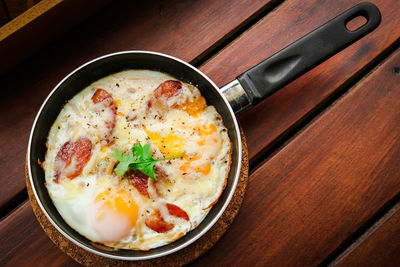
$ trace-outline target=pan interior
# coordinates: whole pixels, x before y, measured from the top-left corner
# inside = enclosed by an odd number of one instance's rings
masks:
[[[226,104],[211,82],[199,72],[187,65],[172,58],[157,54],[141,52],[128,52],[114,54],[100,58],[85,65],[68,76],[56,87],[41,109],[32,133],[29,160],[34,188],[45,211],[55,224],[74,241],[82,246],[111,257],[120,257],[133,259],[146,257],[150,258],[166,254],[170,251],[181,246],[198,235],[212,223],[213,219],[223,208],[231,193],[234,189],[236,174],[240,165],[238,153],[239,137],[235,127],[235,120]],[[44,185],[45,179],[44,172],[37,162],[44,161],[46,149],[46,141],[48,133],[64,104],[76,94],[94,81],[109,75],[127,69],[146,69],[155,70],[167,73],[183,81],[196,85],[209,105],[214,105],[223,118],[225,126],[227,127],[232,144],[232,163],[226,187],[218,202],[211,210],[207,216],[197,228],[189,232],[182,238],[168,245],[147,251],[119,250],[109,251],[93,246],[89,240],[79,234],[65,223],[53,204]]]

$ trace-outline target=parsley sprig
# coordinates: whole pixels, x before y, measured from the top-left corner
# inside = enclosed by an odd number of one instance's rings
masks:
[[[133,170],[138,170],[144,174],[148,176],[155,181],[158,181],[155,171],[155,163],[159,161],[172,159],[177,158],[182,156],[186,153],[184,152],[176,156],[159,159],[153,159],[153,158],[150,152],[150,144],[145,144],[143,147],[140,142],[137,142],[132,148],[129,153],[125,153],[119,149],[115,149],[112,156],[119,161],[119,162],[116,168],[116,172],[118,176],[123,176],[129,167]]]

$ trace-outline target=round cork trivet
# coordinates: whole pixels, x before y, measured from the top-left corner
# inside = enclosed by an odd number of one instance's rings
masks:
[[[124,261],[111,259],[96,255],[85,250],[74,244],[57,231],[54,227],[48,220],[41,210],[33,193],[29,180],[27,168],[25,174],[28,193],[34,213],[40,224],[48,236],[53,242],[58,247],[66,254],[79,263],[88,266],[152,266],[156,265],[169,266],[181,266],[189,263],[202,255],[207,251],[220,239],[230,226],[238,212],[243,200],[248,180],[248,170],[249,166],[247,144],[242,130],[241,129],[242,145],[242,165],[240,175],[236,190],[227,208],[220,218],[210,230],[195,242],[181,250],[163,257],[142,261]]]

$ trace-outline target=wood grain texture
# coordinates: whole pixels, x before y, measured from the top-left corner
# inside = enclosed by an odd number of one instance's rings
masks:
[[[392,68],[400,63],[398,53],[342,99],[253,174],[243,206],[232,227],[221,241],[194,265],[203,266],[211,262],[220,265],[245,264],[262,265],[314,265],[319,263],[339,245],[389,199],[400,190],[398,172],[399,156],[399,76],[393,75]],[[33,114],[51,87],[74,67],[91,57],[123,47],[132,47],[135,39],[115,32],[115,28],[106,26],[104,36],[102,31],[94,29],[94,41],[91,45],[83,41],[90,28],[86,23],[83,28],[70,33],[13,71],[10,78],[1,78],[9,91],[0,93],[4,96],[0,110],[11,118],[1,118],[0,124],[14,129],[1,130],[0,134],[14,144],[0,143],[0,151],[11,151],[11,159],[0,156],[1,166],[11,166],[6,170],[0,167],[0,181],[11,186],[23,176],[22,166],[14,163],[19,157],[23,163],[28,129],[32,122]],[[399,37],[399,19],[396,15],[398,1],[374,1],[381,10],[384,18],[380,27],[368,37],[302,77],[256,107],[239,116],[245,127],[250,152],[253,156],[267,146],[336,90]],[[202,67],[220,86],[258,61],[272,54],[352,5],[354,1],[293,1],[286,2]],[[176,40],[175,47],[161,42],[161,38],[144,36],[156,42],[148,45],[187,60],[193,59],[201,51],[190,38],[179,36],[174,32],[166,40]],[[218,41],[219,35],[213,35],[218,29],[213,23],[208,30]],[[117,45],[106,43],[107,37],[115,37]],[[26,81],[18,80],[20,74],[25,74]],[[26,93],[26,99],[20,100],[21,92]],[[139,47],[147,45],[138,40]],[[194,54],[189,49],[190,45],[194,46]],[[228,50],[231,57],[223,57]],[[21,183],[17,189],[23,190]],[[16,171],[12,176],[10,169]]]
[[[34,213],[41,226],[47,235],[61,251],[68,255],[76,261],[87,266],[135,266],[139,267],[152,266],[181,266],[190,262],[202,255],[214,245],[222,236],[227,230],[237,214],[244,198],[248,180],[248,170],[249,166],[247,145],[244,136],[243,131],[241,131],[242,141],[242,164],[240,172],[240,177],[234,194],[227,208],[215,225],[204,235],[195,242],[187,247],[177,252],[164,257],[145,261],[134,262],[113,260],[92,254],[82,249],[71,242],[59,233],[47,219],[40,208],[35,198],[29,182],[28,174],[26,169],[26,180],[30,203],[27,202],[18,210],[23,209],[24,215],[14,219],[18,220],[24,217],[29,217],[25,214],[32,211],[24,207],[30,204]],[[6,227],[0,229],[0,236],[10,233],[9,238],[13,240],[22,240],[18,233],[8,222]],[[13,257],[13,261],[18,261],[18,265],[26,265],[30,258],[22,258],[14,259],[16,254],[2,256],[2,251],[0,248],[0,267],[7,263],[7,258]],[[46,235],[37,235],[37,240],[47,239]],[[5,245],[3,251],[11,250],[11,246]],[[37,261],[37,265],[45,265],[46,261]],[[65,255],[60,255],[60,253],[55,253],[63,260]],[[40,248],[47,252],[46,246]],[[34,247],[37,243],[28,245]],[[30,220],[34,219],[29,215]],[[63,265],[65,261],[61,260],[62,264]]]
[[[353,248],[342,258],[333,265],[336,266],[365,266],[372,267],[377,266],[394,267],[400,265],[400,202],[389,212],[388,217],[385,216],[381,222],[380,220],[374,229],[363,237],[359,244]]]
[[[0,74],[13,67],[23,59],[40,49],[46,44],[94,13],[106,5],[111,0],[99,0],[94,3],[89,1],[71,0],[66,1],[62,0],[44,0],[29,9],[2,27],[0,29],[0,52],[2,60],[0,62]],[[8,3],[16,5],[12,8],[9,4],[9,8],[19,11],[24,8],[33,5],[33,1],[20,0],[16,1],[12,0]]]
[[[33,213],[29,202],[27,201],[17,209],[9,216],[2,220],[0,224],[0,249],[1,265],[4,266],[81,266],[72,260],[67,255],[60,251],[44,233]]]
[[[41,1],[39,0],[4,0],[4,1],[6,4],[9,11],[10,16],[12,19],[15,18],[20,15],[27,10],[32,7],[39,2]]]
[[[382,13],[382,21],[380,26],[370,34],[319,66],[302,76],[262,102],[255,107],[240,114],[239,120],[244,129],[249,145],[250,158],[264,150],[273,143],[316,107],[322,103],[346,83],[353,76],[361,70],[371,61],[400,38],[400,17],[397,12],[400,8],[400,1],[394,0],[372,0],[371,2],[376,4]],[[358,0],[293,0],[286,1],[220,53],[200,68],[205,73],[220,86],[225,84],[263,59],[272,55],[289,44],[313,30],[342,12],[359,3]]]
[[[400,191],[400,75],[394,74],[393,69],[400,65],[400,50],[390,59],[353,88],[341,99],[252,174],[242,208],[227,234],[203,257],[197,261],[195,266],[204,266],[209,262],[217,262],[222,266],[229,266],[239,263],[243,266],[313,266],[318,264],[337,248],[340,244]]]
[[[168,1],[168,4],[162,1],[151,0],[146,2],[128,1],[115,1],[105,10],[92,16],[89,20],[75,28],[12,70],[0,77],[0,114],[8,114],[0,117],[0,182],[6,190],[1,190],[0,199],[0,208],[6,204],[13,196],[25,189],[23,164],[30,130],[35,116],[41,104],[47,95],[61,79],[75,68],[87,61],[101,55],[115,51],[141,49],[163,52],[190,61],[222,39],[270,1],[266,0],[251,1],[251,3],[242,3],[242,1]]]

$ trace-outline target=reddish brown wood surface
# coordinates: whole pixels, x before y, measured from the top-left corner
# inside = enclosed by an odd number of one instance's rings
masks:
[[[36,220],[29,202],[26,202],[14,212],[0,223],[0,261],[2,266],[80,266],[68,256],[60,251],[44,233],[38,222]]]
[[[400,65],[400,55],[398,51],[391,59],[358,85],[253,173],[241,211],[226,235],[210,252],[193,264],[199,266],[212,264],[217,265],[316,265],[323,260],[400,190],[398,167],[400,163],[400,76],[393,74],[393,67]],[[14,191],[0,199],[0,203],[23,188],[23,165],[14,162],[23,161],[27,136],[35,110],[53,85],[74,67],[94,56],[116,50],[132,48],[152,49],[172,54],[191,61],[224,35],[215,16],[220,16],[235,8],[237,17],[243,11],[236,5],[222,4],[212,1],[205,4],[216,8],[208,18],[212,24],[196,25],[199,32],[208,32],[212,41],[204,45],[203,35],[190,38],[183,33],[194,32],[193,28],[178,27],[165,39],[177,42],[165,43],[159,35],[145,35],[143,40],[138,38],[137,32],[129,27],[136,19],[127,22],[128,12],[112,26],[106,26],[100,31],[92,21],[52,44],[49,49],[40,53],[0,80],[9,89],[3,98],[1,110],[7,117],[1,117],[0,132],[8,141],[0,141],[0,153],[7,151],[7,158],[0,154],[2,166],[11,166],[0,170],[0,180]],[[396,15],[397,1],[374,1],[381,10],[383,18],[381,26],[371,35],[299,79],[255,108],[241,115],[240,120],[246,129],[250,153],[254,156],[344,84],[400,37],[400,20]],[[353,5],[356,1],[302,1],[292,0],[284,3],[202,67],[205,72],[221,86],[261,59],[266,57]],[[36,222],[27,202],[15,212],[0,223],[0,238],[8,237],[0,252],[12,250],[16,243],[28,251],[49,251],[55,266],[70,264],[71,260],[55,248]],[[156,33],[161,33],[163,28],[183,25],[165,17],[162,23],[151,21]],[[24,231],[33,233],[31,239],[36,242],[26,242],[13,225],[26,224]],[[26,263],[27,257],[11,261],[16,264]],[[12,254],[6,253],[0,262],[11,260]],[[93,43],[85,42],[88,31],[93,38]],[[26,81],[16,79],[21,73],[26,75]],[[108,37],[114,37],[112,44],[105,43]],[[122,24],[121,31],[115,28],[118,23]],[[134,34],[127,36],[121,34],[130,31]],[[25,99],[19,99],[22,92],[26,94]]]
[[[254,173],[246,195],[245,201],[237,218],[224,238],[208,253],[193,265],[201,266],[210,262],[227,265],[239,262],[243,265],[260,265],[264,264],[277,265],[285,264],[294,265],[314,265],[320,262],[386,202],[400,190],[398,167],[400,163],[400,100],[400,76],[393,73],[393,68],[400,65],[400,51],[382,66],[353,89],[336,104]],[[43,244],[42,250],[52,249],[53,244],[44,242],[47,238],[36,223],[28,202],[6,223],[2,222],[0,234],[24,245],[26,249],[33,249],[22,240],[24,238],[12,227],[19,224],[20,219],[32,230],[39,229],[34,239]],[[59,251],[52,251],[51,255],[63,263],[68,258]],[[8,250],[14,243],[5,242]],[[387,250],[392,254],[396,251]]]
[[[7,2],[9,14],[12,20],[0,29],[0,49],[1,53],[0,70],[0,74],[16,65],[20,61],[38,50],[50,41],[54,39],[86,18],[106,5],[111,0],[98,0],[95,5],[89,1],[71,0],[66,1],[60,0],[44,0],[33,6],[39,0],[11,0]]]
[[[249,154],[251,158],[268,146],[337,90],[350,78],[358,72],[400,37],[400,17],[397,10],[400,10],[400,1],[394,0],[373,0],[382,13],[382,21],[380,26],[370,34],[319,66],[301,77],[265,100],[256,107],[241,114],[239,118],[249,144]],[[349,8],[361,1],[355,0],[292,0],[286,1],[275,10],[206,64],[201,69],[220,86],[225,84],[235,77],[263,59],[268,57],[329,20]]]
[[[343,241],[400,191],[400,75],[393,74],[393,68],[400,65],[400,50],[397,53],[359,84],[258,169],[252,175],[242,207],[230,230],[216,246],[197,262],[197,266],[203,266],[209,261],[223,263],[228,266],[239,262],[244,266],[260,266],[264,265],[283,266],[308,266],[318,264],[337,248]]]
[[[382,222],[379,222],[375,229],[369,233],[353,248],[342,258],[334,265],[339,266],[383,266],[387,267],[392,266],[399,266],[400,262],[400,204],[398,204],[393,208],[393,212],[389,213],[387,218],[383,218]]]
[[[168,4],[161,1],[151,0],[146,2],[128,1],[117,1],[103,11],[93,16],[87,21],[74,29],[0,78],[1,89],[0,94],[0,127],[0,182],[6,190],[2,190],[0,197],[0,208],[25,187],[23,167],[29,133],[35,115],[46,96],[51,90],[64,76],[84,62],[106,53],[123,50],[140,49],[158,51],[170,54],[190,62],[216,43],[221,41],[243,22],[268,4],[271,0],[260,0],[245,4],[240,1],[169,1]],[[6,51],[12,53],[18,51]]]

